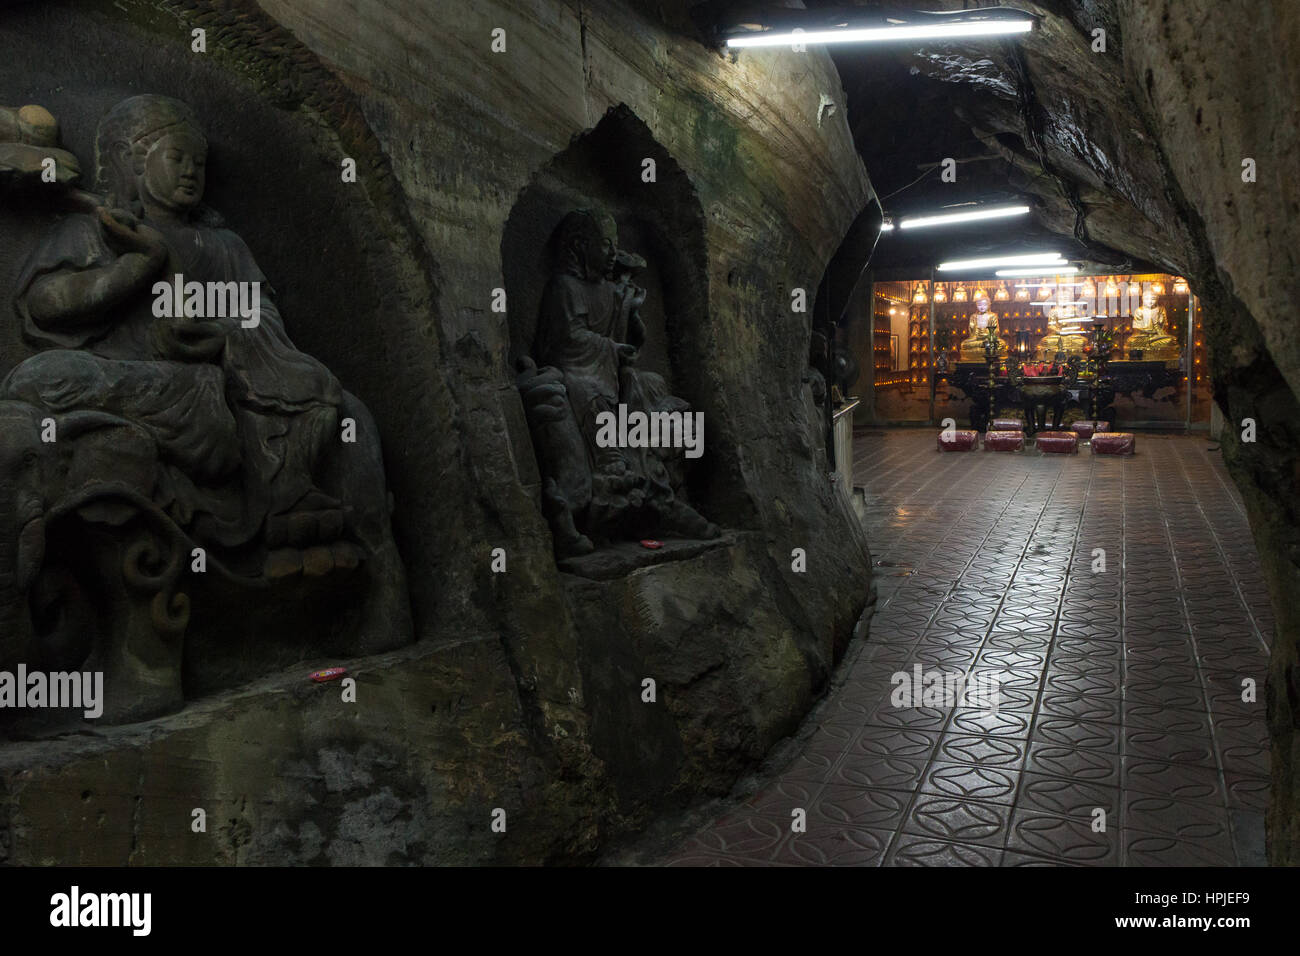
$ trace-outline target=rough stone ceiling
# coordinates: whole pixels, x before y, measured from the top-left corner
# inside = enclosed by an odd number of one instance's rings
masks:
[[[922,272],[939,260],[993,252],[1054,250],[1110,271],[1184,270],[1178,252],[1185,244],[1177,216],[1165,197],[1162,166],[1143,154],[1153,149],[1123,79],[1119,31],[1112,1],[1044,0],[1038,3],[1006,3],[1038,18],[1033,33],[1011,40],[991,38],[926,46],[830,47],[848,95],[849,119],[856,142],[887,214],[896,218],[963,202],[1027,201],[1033,211],[1030,217],[882,236],[872,264],[877,271],[907,269]],[[957,160],[957,182],[942,182],[938,165],[946,156]],[[926,9],[957,9],[998,4],[941,0]],[[1106,29],[1108,53],[1093,52],[1093,29]],[[883,9],[890,5],[864,1],[863,9]]]

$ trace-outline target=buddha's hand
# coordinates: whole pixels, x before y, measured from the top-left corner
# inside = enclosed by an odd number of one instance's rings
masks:
[[[162,357],[179,361],[206,362],[218,359],[223,349],[228,328],[218,321],[188,318],[165,318],[156,320],[152,328],[152,334],[155,346]]]
[[[155,229],[137,220],[131,213],[120,209],[112,210],[101,206],[95,211],[104,237],[110,247],[119,254],[136,253],[145,255],[159,266],[167,259],[167,249],[164,237]]]
[[[639,350],[636,347],[629,344],[617,344],[616,351],[620,365],[630,365],[634,363]]]

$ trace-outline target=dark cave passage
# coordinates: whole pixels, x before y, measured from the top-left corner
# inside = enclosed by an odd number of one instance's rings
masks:
[[[1225,465],[1242,499],[1232,509],[1249,521],[1260,562],[1249,570],[1251,603],[1273,648],[1266,668],[1250,654],[1232,663],[1235,684],[1259,687],[1254,712],[1272,728],[1269,860],[1295,863],[1297,802],[1293,740],[1297,722],[1296,619],[1288,596],[1300,582],[1297,406],[1295,209],[1295,70],[1285,64],[1300,46],[1300,25],[1292,13],[1247,22],[1200,4],[1119,2],[1018,4],[1036,20],[1024,38],[912,47],[828,46],[844,83],[853,136],[892,230],[883,231],[832,340],[857,366],[857,423],[989,429],[1005,418],[1015,427],[1071,431],[1075,421],[1126,433],[1182,432]],[[942,271],[944,261],[1033,255],[1051,249],[1071,267]],[[1024,215],[909,230],[910,219],[1010,206],[1028,207]],[[990,370],[982,345],[991,313],[1000,343]],[[1066,388],[1046,401],[1026,396],[1053,392],[1051,373],[1064,371]],[[1168,550],[1176,557],[1185,551],[1172,524]],[[993,6],[956,2],[937,5],[945,11]],[[1066,368],[1098,367],[1092,379]],[[1238,634],[1225,619],[1222,634]]]

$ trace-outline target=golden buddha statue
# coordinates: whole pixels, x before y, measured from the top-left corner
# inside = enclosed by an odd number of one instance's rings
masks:
[[[1156,293],[1149,288],[1143,293],[1142,305],[1134,309],[1132,320],[1133,333],[1127,344],[1130,357],[1138,359],[1132,354],[1136,351],[1140,353],[1140,361],[1178,362],[1182,352],[1176,339],[1168,334],[1166,309],[1156,304]]]
[[[1088,336],[1077,331],[1063,332],[1061,327],[1076,318],[1075,307],[1070,294],[1062,290],[1057,303],[1048,312],[1046,319],[1047,334],[1040,340],[1037,351],[1040,361],[1054,362],[1058,354],[1063,353],[1066,359],[1075,356],[1082,356],[1088,343]]]
[[[990,330],[996,335],[998,329],[997,314],[989,311],[990,301],[986,295],[981,295],[975,300],[976,312],[969,317],[969,334],[961,343],[959,361],[986,363],[985,343],[987,334]],[[1003,350],[1001,341],[997,340],[997,354],[1001,354]]]

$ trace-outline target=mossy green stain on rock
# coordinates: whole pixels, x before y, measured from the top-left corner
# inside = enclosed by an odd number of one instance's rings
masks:
[[[690,140],[692,151],[707,161],[710,178],[744,181],[738,150],[741,138],[740,133],[707,96],[693,90],[683,99],[671,102],[664,119],[665,126],[682,128]]]

